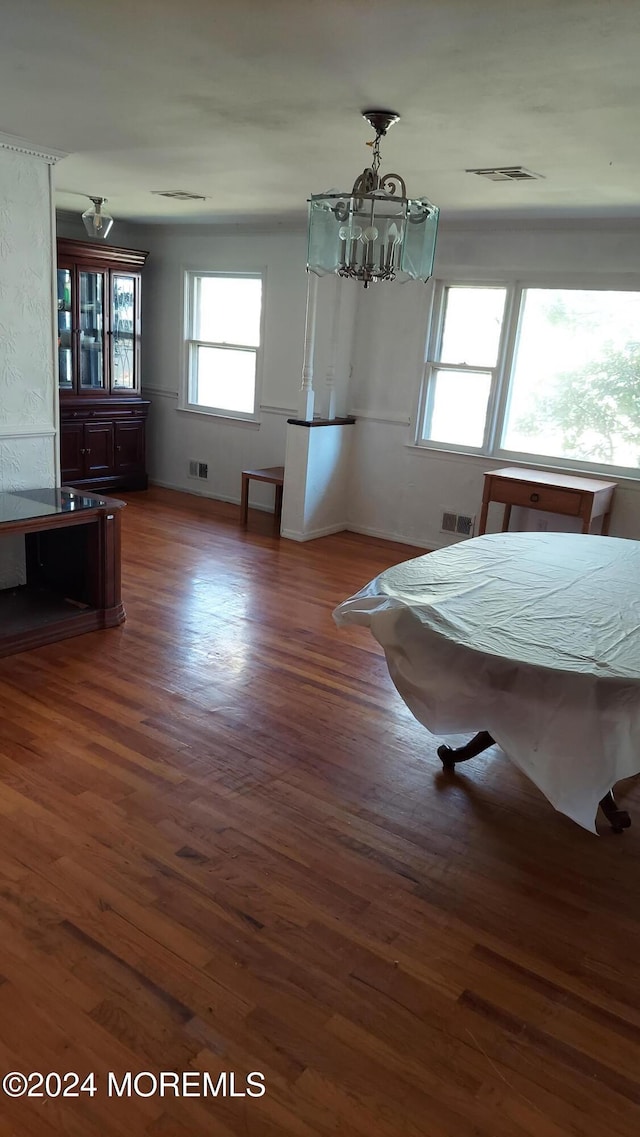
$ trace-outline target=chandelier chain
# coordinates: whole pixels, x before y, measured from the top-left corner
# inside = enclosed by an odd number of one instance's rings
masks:
[[[381,162],[380,147],[380,141],[382,134],[378,132],[372,146],[373,153],[372,158],[372,168],[375,174],[378,175]]]

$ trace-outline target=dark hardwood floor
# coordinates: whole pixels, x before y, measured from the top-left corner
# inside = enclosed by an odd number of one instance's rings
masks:
[[[302,545],[272,537],[270,516],[251,512],[249,530],[240,530],[235,508],[160,490],[130,496],[123,516],[125,625],[0,661],[0,1072],[95,1072],[97,1093],[76,1098],[0,1097],[0,1137],[601,1137],[637,1137],[640,1127],[640,786],[622,785],[618,798],[634,812],[634,827],[622,836],[589,834],[560,816],[496,749],[466,765],[454,779],[441,775],[433,738],[413,720],[390,684],[382,654],[366,630],[337,631],[331,609],[387,565],[414,555],[412,549],[345,533]],[[151,1072],[234,1072],[237,1093],[252,1070],[265,1075],[263,1097],[108,1097],[108,1072]]]

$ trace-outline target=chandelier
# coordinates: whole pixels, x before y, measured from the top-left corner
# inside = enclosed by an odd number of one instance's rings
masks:
[[[380,141],[400,116],[388,110],[366,110],[361,113],[375,131],[375,141],[367,143],[373,150],[372,164],[359,175],[350,192],[339,193],[333,190],[309,197],[309,216],[307,269],[319,275],[331,273],[363,282],[365,289],[371,283],[384,280],[428,280],[433,269],[439,210],[425,198],[408,198],[404,179],[396,173],[380,174]]]

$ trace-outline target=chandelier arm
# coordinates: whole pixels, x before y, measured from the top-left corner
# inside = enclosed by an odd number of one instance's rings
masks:
[[[379,188],[387,195],[397,197],[395,196],[407,197],[406,184],[403,178],[399,175],[395,173],[389,173],[382,176],[379,181]]]
[[[352,193],[354,196],[362,194],[368,194],[378,188],[378,180],[377,175],[372,166],[364,170],[356,179],[353,185]]]

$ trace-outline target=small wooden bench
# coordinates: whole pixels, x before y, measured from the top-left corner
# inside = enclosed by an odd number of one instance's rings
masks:
[[[278,466],[267,468],[242,470],[241,516],[241,524],[246,528],[248,521],[248,510],[249,484],[251,479],[273,484],[275,488],[274,531],[279,535],[281,524],[284,472],[284,466]]]

